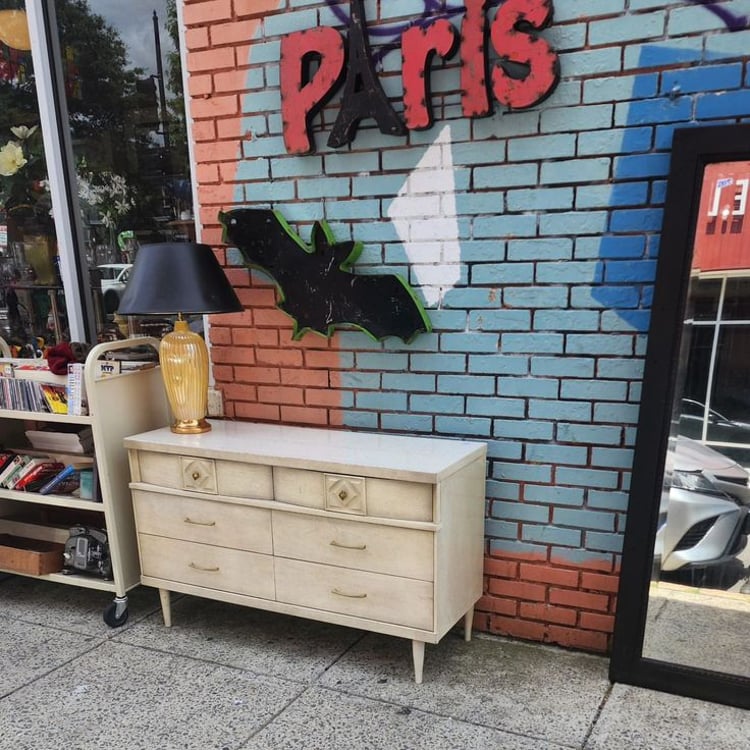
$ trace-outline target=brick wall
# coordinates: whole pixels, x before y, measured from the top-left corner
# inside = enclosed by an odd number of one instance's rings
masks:
[[[279,88],[279,48],[282,35],[323,25],[343,30],[349,4],[314,0],[185,0],[183,6],[203,240],[215,245],[246,308],[244,313],[213,318],[210,332],[213,372],[229,417],[481,439],[488,443],[485,593],[476,611],[475,626],[486,631],[598,651],[607,650],[612,627],[644,353],[672,133],[680,125],[741,121],[750,115],[745,56],[750,36],[738,14],[745,3],[656,2],[651,0],[556,0],[553,25],[542,34],[560,54],[561,82],[550,97],[530,110],[510,112],[497,105],[492,117],[470,120],[460,112],[458,59],[435,62],[431,80],[436,123],[428,130],[393,138],[364,121],[352,145],[334,151],[325,144],[341,100],[337,95],[315,120],[316,153],[304,156],[288,155],[283,143]],[[366,245],[357,269],[398,272],[409,279],[427,306],[434,330],[406,345],[392,337],[378,344],[359,332],[339,332],[330,340],[311,334],[293,342],[291,321],[275,307],[275,292],[266,277],[244,269],[235,250],[222,247],[217,211],[239,206],[274,207],[309,241],[311,222],[326,218],[338,240],[357,239]],[[424,0],[365,1],[369,24],[391,34],[370,38],[375,51],[433,5]],[[398,49],[383,55],[381,79],[398,112],[402,109],[401,59]],[[454,26],[461,24],[461,2],[443,3]]]

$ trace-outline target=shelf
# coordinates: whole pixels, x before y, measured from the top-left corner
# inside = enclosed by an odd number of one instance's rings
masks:
[[[74,585],[80,587],[115,592],[116,588],[114,581],[94,577],[75,574],[53,573],[41,575],[31,575],[17,572],[17,571],[0,568],[0,572],[32,578],[36,580],[41,580],[70,585]]]
[[[96,501],[81,499],[75,497],[51,494],[47,495],[42,495],[38,493],[7,490],[0,490],[0,499],[5,500],[11,500],[39,505],[44,505],[79,510],[86,510],[104,512],[104,503]]]
[[[13,419],[43,422],[73,424],[89,425],[93,424],[93,418],[89,415],[83,415],[79,416],[22,410],[16,410],[0,409],[0,419]]]

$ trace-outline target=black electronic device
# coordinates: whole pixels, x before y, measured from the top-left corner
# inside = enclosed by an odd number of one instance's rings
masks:
[[[82,572],[97,575],[105,579],[112,579],[112,568],[106,530],[87,526],[76,526],[71,528],[69,537],[65,544],[63,555],[64,573],[72,573]]]

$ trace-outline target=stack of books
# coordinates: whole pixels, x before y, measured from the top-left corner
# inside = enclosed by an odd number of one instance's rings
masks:
[[[32,491],[39,491],[50,480],[65,468],[65,464],[53,458],[46,456],[34,456],[3,451],[0,455],[0,488],[5,489]]]
[[[90,427],[85,427],[71,431],[49,429],[39,430],[28,429],[25,433],[31,445],[38,450],[62,453],[89,453],[93,451],[93,435]]]

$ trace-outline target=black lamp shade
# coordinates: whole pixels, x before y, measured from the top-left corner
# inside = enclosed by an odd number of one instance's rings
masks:
[[[213,251],[208,245],[188,242],[147,244],[140,247],[118,309],[119,315],[169,315],[177,313],[200,314],[239,312],[244,309],[230,284]]]

